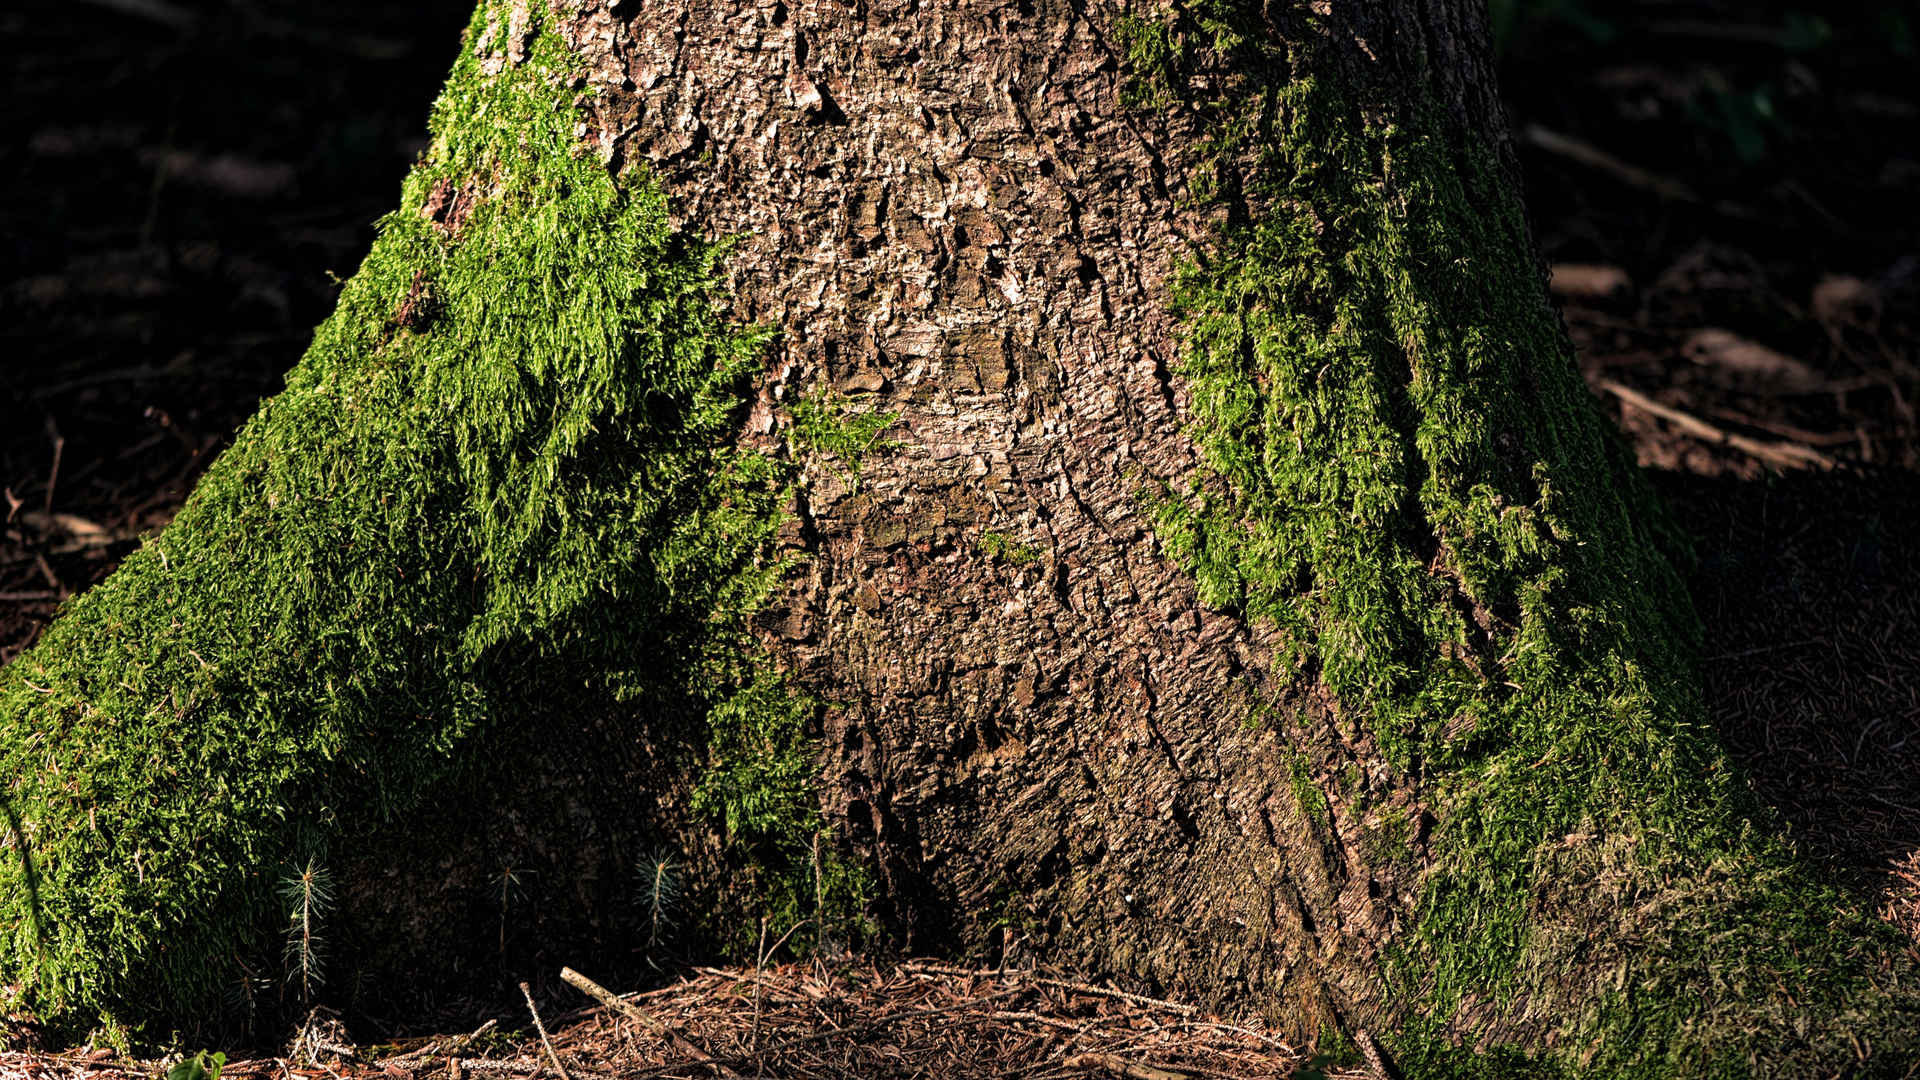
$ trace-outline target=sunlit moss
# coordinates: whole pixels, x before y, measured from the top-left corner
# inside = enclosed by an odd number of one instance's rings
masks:
[[[868,454],[893,448],[899,445],[885,438],[885,433],[899,418],[898,412],[862,410],[851,401],[822,386],[794,401],[790,409],[791,423],[787,430],[787,441],[797,454],[832,460],[848,484],[857,490],[862,463]]]
[[[0,983],[57,1032],[205,1019],[238,965],[277,952],[284,916],[273,895],[277,872],[398,821],[486,727],[527,715],[527,688],[578,685],[631,708],[637,722],[682,723],[692,701],[692,740],[712,739],[720,779],[704,783],[700,803],[788,893],[811,888],[818,808],[802,779],[812,763],[805,708],[787,701],[777,676],[755,675],[743,617],[760,605],[781,569],[768,555],[794,480],[790,465],[733,446],[739,409],[768,333],[727,323],[716,281],[726,246],[670,227],[664,197],[644,174],[617,179],[577,146],[570,61],[560,41],[542,33],[518,64],[503,58],[508,15],[483,4],[432,119],[433,140],[365,261],[278,396],[264,403],[164,532],[146,542],[107,582],[71,602],[35,649],[0,674],[0,771],[9,837],[0,864]],[[773,755],[748,776],[738,764],[744,739]],[[671,700],[672,718],[650,718],[649,707]]]
[[[1548,301],[1515,190],[1490,148],[1429,101],[1361,102],[1311,42],[1273,42],[1258,10],[1218,0],[1191,8],[1176,30],[1225,54],[1231,72],[1184,102],[1209,118],[1209,142],[1194,190],[1235,210],[1177,277],[1171,302],[1182,323],[1181,363],[1204,468],[1158,501],[1157,534],[1208,603],[1280,631],[1282,666],[1312,672],[1438,815],[1416,929],[1382,979],[1382,997],[1411,1004],[1413,1021],[1388,1041],[1414,1076],[1536,1075],[1560,1065],[1586,1076],[1748,1075],[1751,1059],[1792,1076],[1853,1061],[1849,1035],[1870,1027],[1880,1063],[1900,1058],[1920,1027],[1910,963],[1885,925],[1802,869],[1707,727],[1693,667],[1698,627],[1671,561],[1673,531],[1588,395]],[[1531,1030],[1524,1055],[1458,1045],[1449,1025],[1463,1008],[1475,1011],[1464,1032]]]

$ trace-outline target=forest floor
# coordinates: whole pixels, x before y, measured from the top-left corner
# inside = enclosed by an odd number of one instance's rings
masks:
[[[1806,851],[1920,940],[1920,231],[1920,102],[1911,85],[1919,27],[1890,2],[1829,22],[1811,5],[1680,0],[1498,1],[1505,82],[1537,234],[1585,374],[1698,544],[1692,584],[1708,637],[1703,669],[1714,723]],[[298,357],[423,143],[425,113],[470,6],[468,0],[391,5],[33,3],[3,11],[15,127],[0,140],[0,340],[10,360],[0,371],[0,663],[26,648],[65,598],[95,582],[175,511],[196,477]],[[861,965],[694,971],[623,1006],[563,1012],[585,998],[551,981],[537,995],[561,1065],[580,1076],[1112,1076],[1151,1079],[1293,1075],[1308,1059],[1252,1029],[1215,1025],[1175,1005],[1124,998],[1068,979]],[[347,1035],[228,1065],[226,1076],[515,1076],[553,1066],[524,1013],[477,1039],[449,1036],[345,1053]],[[163,1066],[87,1052],[0,1055],[0,1076],[151,1076]]]
[[[1363,1064],[1341,1068],[1250,1025],[1201,1016],[1190,1006],[1128,994],[1035,971],[978,971],[915,961],[878,968],[860,962],[815,962],[730,969],[695,968],[667,987],[617,997],[596,987],[602,1002],[534,1020],[531,1006],[511,1028],[489,1020],[472,1033],[419,1037],[377,1046],[355,1046],[335,1019],[317,1012],[287,1046],[269,1055],[223,1063],[223,1080],[409,1080],[430,1075],[457,1080],[508,1080],[539,1075],[630,1080],[780,1078],[988,1077],[1021,1080],[1109,1077],[1113,1080],[1204,1080],[1208,1078],[1361,1080],[1373,1076]],[[172,1064],[123,1059],[100,1049],[56,1054],[0,1054],[0,1076],[16,1073],[32,1080],[128,1080],[156,1076]]]

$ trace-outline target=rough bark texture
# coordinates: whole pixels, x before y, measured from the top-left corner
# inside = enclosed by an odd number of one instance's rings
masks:
[[[1214,1002],[1259,1001],[1291,1030],[1393,1022],[1376,993],[1377,971],[1410,912],[1417,854],[1388,866],[1368,856],[1367,838],[1383,824],[1357,818],[1330,778],[1355,769],[1376,810],[1424,813],[1366,740],[1340,737],[1314,687],[1273,680],[1267,646],[1239,620],[1205,609],[1189,577],[1156,548],[1139,494],[1154,480],[1184,478],[1196,465],[1177,380],[1168,280],[1207,222],[1185,188],[1201,133],[1193,114],[1121,107],[1131,72],[1117,51],[1113,11],[1055,0],[968,5],[721,4],[581,18],[566,33],[607,89],[596,122],[613,149],[654,169],[682,219],[743,234],[729,264],[737,314],[781,328],[780,342],[748,434],[767,439],[783,401],[824,383],[861,410],[897,412],[892,447],[862,460],[856,486],[827,474],[811,487],[795,539],[814,557],[765,624],[792,668],[832,703],[823,785],[831,815],[881,864],[890,918],[913,948],[1034,951]],[[1320,738],[1305,747],[1255,716],[1281,695]],[[1294,769],[1335,790],[1322,817],[1295,796]]]

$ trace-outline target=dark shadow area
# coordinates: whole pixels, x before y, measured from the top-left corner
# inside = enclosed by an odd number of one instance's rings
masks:
[[[1843,879],[1884,895],[1891,914],[1917,933],[1912,858],[1920,853],[1920,484],[1913,476],[1791,475],[1746,482],[1664,473],[1655,480],[1696,543],[1699,562],[1691,585],[1707,633],[1702,668],[1711,718],[1765,800],[1780,811],[1801,847]]]
[[[168,521],[199,472],[291,368],[371,243],[373,221],[392,209],[403,174],[425,143],[427,109],[450,64],[472,5],[465,0],[325,5],[207,0],[146,5],[31,0],[0,11],[0,32],[10,45],[5,77],[9,120],[0,139],[0,483],[9,496],[0,506],[0,663],[11,658],[48,618],[58,600],[102,577],[139,537]]]
[[[1700,0],[1492,0],[1503,41],[1503,76],[1538,240],[1589,385],[1616,417],[1698,551],[1690,586],[1707,633],[1702,668],[1711,721],[1805,852],[1911,932],[1920,934],[1920,514],[1920,234],[1911,206],[1920,185],[1920,100],[1911,89],[1920,31],[1909,6],[1870,2],[1839,8],[1783,0],[1737,5]]]
[[[575,686],[545,686],[567,709],[530,705],[530,722],[498,724],[479,738],[472,761],[405,814],[406,827],[341,847],[334,860],[344,889],[335,921],[353,934],[335,945],[340,978],[330,981],[321,999],[342,1011],[356,1031],[392,1037],[472,1028],[490,1016],[517,1027],[527,1019],[516,985],[527,980],[541,1001],[579,1001],[556,977],[562,966],[573,965],[622,987],[651,985],[692,963],[715,961],[709,912],[724,908],[723,879],[702,868],[728,865],[709,828],[689,810],[691,759],[702,751],[704,707],[682,699],[618,705]],[[228,1016],[245,1037],[283,1033],[297,1002],[273,1001]],[[285,981],[275,979],[270,989],[283,998]]]

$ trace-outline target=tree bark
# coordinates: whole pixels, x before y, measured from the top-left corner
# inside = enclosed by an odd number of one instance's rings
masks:
[[[431,942],[454,907],[462,956],[503,955],[530,859],[544,915],[601,941],[644,932],[623,867],[643,848],[680,867],[690,894],[723,910],[826,916],[856,891],[895,947],[1064,963],[1314,1036],[1366,1032],[1409,1075],[1890,1075],[1918,1052],[1911,949],[1799,865],[1705,729],[1689,652],[1696,630],[1670,561],[1681,549],[1580,384],[1526,231],[1477,1],[1123,7],[1083,1],[591,3],[565,9],[483,3],[438,113],[436,142],[330,330],[172,530],[7,674],[13,903],[4,966],[44,1015],[172,1016],[218,981],[192,970],[262,946],[263,876],[306,836],[336,837],[349,940]],[[59,795],[75,730],[170,710],[166,752],[254,776],[260,762],[221,743],[265,716],[304,739],[250,807],[294,823],[264,840],[212,843],[200,868],[181,849],[218,826],[156,810],[99,840],[87,799],[145,799],[136,788]],[[253,545],[301,554],[303,607],[224,594],[204,624],[345,626],[390,603],[406,620],[265,663],[262,637],[162,628],[169,602],[246,570]],[[103,889],[146,898],[146,875],[90,871],[144,830],[252,916],[216,928],[185,904],[147,921],[94,922],[36,898]],[[178,671],[112,700],[106,666],[165,650]],[[182,587],[162,553],[200,548],[243,524],[211,570]],[[415,494],[361,491],[343,470],[429,476]],[[718,328],[704,304],[710,265],[737,327]],[[129,626],[132,641],[89,651],[86,635]],[[620,230],[657,193],[669,218]],[[316,463],[293,485],[277,483],[292,456]],[[407,584],[363,582],[385,559]],[[802,788],[778,765],[808,750]],[[168,948],[158,980],[134,971]]]

